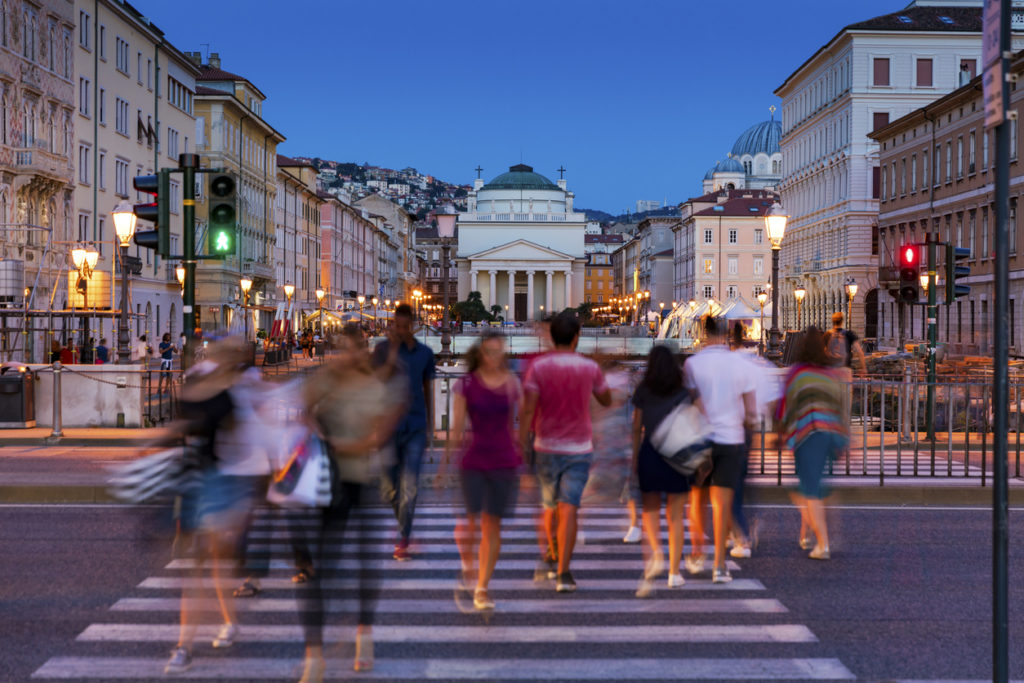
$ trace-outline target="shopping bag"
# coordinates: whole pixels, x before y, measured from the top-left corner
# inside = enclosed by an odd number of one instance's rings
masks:
[[[195,454],[190,447],[182,445],[168,448],[111,468],[112,473],[108,480],[108,490],[113,497],[123,502],[134,503],[144,503],[163,497],[171,497],[182,494],[199,484],[201,473],[195,462]]]
[[[668,465],[684,476],[694,477],[710,468],[711,464],[710,426],[699,407],[688,401],[683,401],[672,410],[659,424],[650,437],[651,444]]]
[[[329,457],[325,442],[312,431],[307,431],[293,444],[283,467],[273,474],[267,495],[268,502],[283,507],[328,507],[331,502],[331,478]]]

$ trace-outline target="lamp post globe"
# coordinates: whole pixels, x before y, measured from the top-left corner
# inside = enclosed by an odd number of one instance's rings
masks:
[[[772,253],[772,284],[778,283],[779,253],[789,216],[785,212],[779,203],[775,202],[765,214],[765,228],[770,242]],[[778,287],[772,286],[772,314],[771,327],[769,334],[768,349],[766,355],[769,359],[777,360],[781,359],[781,334],[778,328]]]
[[[130,362],[128,322],[128,284],[129,272],[126,260],[128,247],[136,228],[136,218],[132,204],[123,199],[111,212],[116,235],[118,239],[120,248],[121,274],[121,292],[120,313],[118,327],[118,364],[125,364]]]

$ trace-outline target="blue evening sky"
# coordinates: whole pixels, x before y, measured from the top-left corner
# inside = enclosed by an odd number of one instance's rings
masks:
[[[577,205],[620,214],[640,199],[679,201],[699,193],[703,172],[726,155],[741,131],[768,117],[774,89],[799,65],[846,24],[902,9],[909,0],[713,0],[475,0],[290,0],[132,0],[181,51],[219,52],[224,69],[247,77],[268,96],[263,116],[288,138],[279,152],[400,168],[410,166],[450,182],[470,183],[479,163],[489,179],[521,160],[552,179],[562,163]]]

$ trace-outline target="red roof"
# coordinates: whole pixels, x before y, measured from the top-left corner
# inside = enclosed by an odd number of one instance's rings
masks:
[[[303,167],[316,168],[312,164],[306,161],[301,161],[281,154],[277,154],[277,167]]]
[[[213,68],[205,65],[200,67],[201,71],[200,75],[195,79],[198,81],[246,81],[247,79],[241,76],[218,68]]]

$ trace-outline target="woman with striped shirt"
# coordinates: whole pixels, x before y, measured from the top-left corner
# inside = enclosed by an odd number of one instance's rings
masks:
[[[833,367],[833,359],[827,352],[823,333],[813,325],[807,329],[797,354],[797,359],[786,376],[783,398],[778,407],[780,433],[785,433],[788,447],[792,450],[799,482],[798,489],[790,494],[801,513],[800,546],[804,549],[810,549],[809,558],[820,560],[830,559],[830,552],[824,502],[828,492],[822,481],[828,463],[844,449],[847,441],[847,426],[842,417],[842,397],[843,389],[837,369]],[[817,541],[813,545],[808,535],[808,526],[814,533]]]

